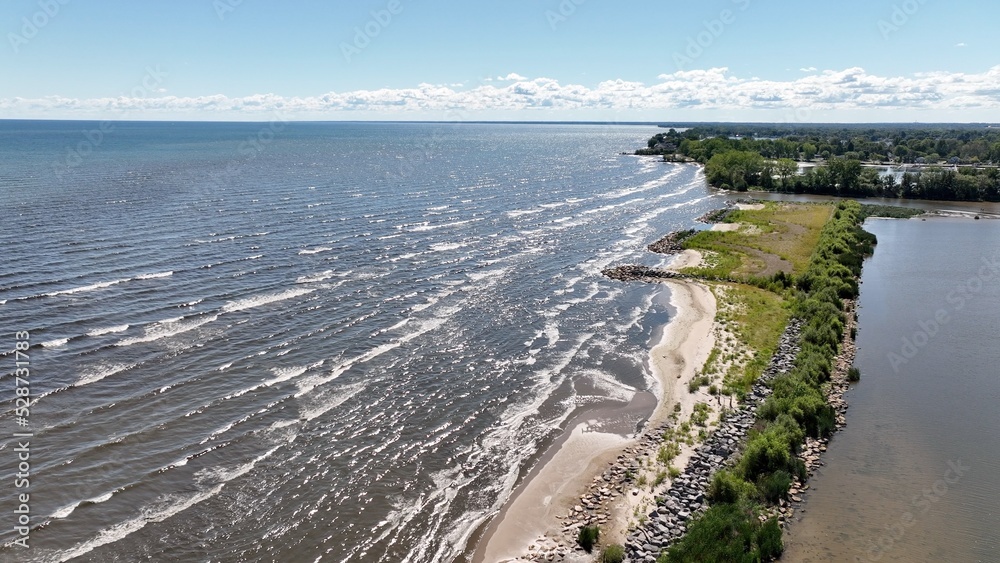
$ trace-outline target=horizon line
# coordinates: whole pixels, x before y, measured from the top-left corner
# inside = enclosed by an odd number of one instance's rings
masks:
[[[396,119],[346,120],[289,119],[280,121],[284,123],[345,124],[510,124],[525,125],[592,125],[615,126],[654,126],[658,127],[677,126],[722,125],[757,125],[798,127],[807,126],[867,125],[878,126],[918,126],[922,125],[935,126],[955,125],[960,126],[971,126],[1000,127],[1000,122],[973,121],[965,122],[941,121],[847,121],[835,122],[736,121],[634,121],[582,120],[400,120]],[[277,120],[210,120],[188,119],[108,119],[94,118],[86,119],[74,118],[64,119],[42,118],[0,118],[0,123],[7,122],[104,122],[127,123],[270,123]]]

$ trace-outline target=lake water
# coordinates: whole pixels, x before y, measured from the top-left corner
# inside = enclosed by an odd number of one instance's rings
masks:
[[[786,535],[785,561],[1000,562],[1000,369],[1000,220],[937,219],[871,220],[865,227],[880,239],[874,256],[865,263],[860,303],[857,365],[863,380],[848,394],[847,428],[835,436],[825,457],[826,466],[812,478],[801,516]]]
[[[644,251],[648,243],[722,204],[697,168],[619,154],[642,146],[658,128],[608,126],[299,123],[293,124],[112,123],[2,121],[0,125],[0,181],[5,201],[0,278],[0,350],[13,351],[16,331],[30,331],[30,392],[34,400],[27,426],[18,426],[11,408],[0,414],[0,428],[30,432],[30,552],[14,545],[15,488],[0,496],[0,561],[392,561],[437,562],[458,558],[478,527],[501,507],[518,480],[576,412],[622,404],[654,384],[646,365],[649,341],[670,314],[654,286],[605,281],[601,268],[629,261],[657,265],[667,260]],[[17,465],[15,439],[0,444],[0,474],[11,476]],[[13,408],[15,356],[3,353],[4,399]]]

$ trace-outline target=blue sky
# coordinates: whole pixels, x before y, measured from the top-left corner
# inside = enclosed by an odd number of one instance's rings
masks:
[[[406,0],[344,1],[187,0],[165,1],[5,0],[0,6],[0,27],[5,39],[0,49],[0,118],[271,120],[276,114],[288,119],[415,119],[860,121],[1000,121],[1000,3],[968,0],[848,0],[835,3],[792,3],[758,0],[626,3],[603,0],[502,0],[462,1]]]

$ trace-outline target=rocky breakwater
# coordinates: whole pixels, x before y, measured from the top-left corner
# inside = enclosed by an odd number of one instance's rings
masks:
[[[668,270],[639,265],[624,265],[604,270],[602,273],[609,278],[621,281],[634,281],[659,282],[670,279],[684,279],[688,277],[677,272]]]
[[[664,254],[677,254],[684,251],[682,244],[683,240],[697,233],[693,228],[689,230],[679,231],[672,232],[647,246],[648,250],[655,253]]]
[[[655,562],[661,552],[686,533],[688,521],[707,507],[706,494],[714,473],[735,461],[737,454],[741,451],[748,433],[755,423],[757,410],[772,391],[767,384],[770,379],[791,369],[800,349],[798,345],[801,327],[801,321],[792,320],[781,337],[778,349],[764,372],[739,407],[727,412],[724,419],[703,444],[698,447],[679,476],[671,481],[670,489],[658,499],[657,508],[649,513],[644,524],[629,533],[626,543],[627,562]]]

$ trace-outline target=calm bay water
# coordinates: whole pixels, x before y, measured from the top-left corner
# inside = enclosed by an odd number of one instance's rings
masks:
[[[812,478],[801,521],[794,524],[787,538],[786,561],[1000,562],[1000,438],[1000,379],[997,368],[1000,363],[1000,221],[973,221],[964,218],[898,221],[870,220],[865,227],[880,239],[874,256],[864,265],[857,364],[863,374],[861,382],[848,394],[847,428],[835,436],[824,459],[827,466]]]
[[[642,145],[656,128],[633,127],[395,124],[190,124],[117,123],[94,142],[93,122],[0,122],[0,181],[7,206],[1,237],[6,261],[0,272],[0,350],[13,350],[15,331],[31,331],[31,548],[0,547],[3,561],[450,561],[461,553],[474,529],[500,507],[519,476],[575,410],[611,402],[623,403],[652,384],[646,365],[648,340],[667,314],[652,287],[605,282],[601,268],[623,262],[659,263],[643,247],[662,233],[694,224],[692,219],[719,205],[697,168],[617,155]],[[2,356],[7,408],[0,416],[0,427],[14,433],[14,355]],[[0,539],[14,541],[15,490],[10,485],[0,500]],[[17,463],[13,440],[0,445],[0,474],[13,475]]]

